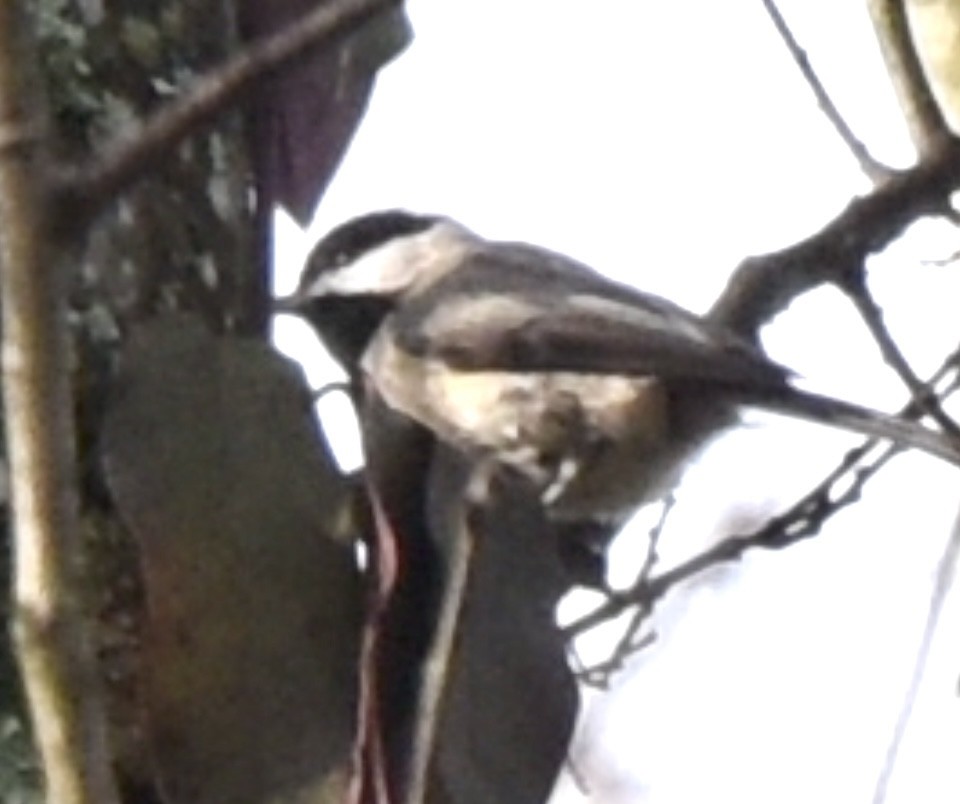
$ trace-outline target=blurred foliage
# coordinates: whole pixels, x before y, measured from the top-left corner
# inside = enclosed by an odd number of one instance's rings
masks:
[[[40,804],[43,798],[39,783],[39,773],[30,744],[29,736],[21,716],[3,710],[0,714],[0,800],[7,804]]]
[[[77,330],[95,346],[113,343],[130,322],[161,311],[195,311],[217,330],[241,330],[263,304],[259,271],[252,256],[251,203],[245,144],[238,113],[221,125],[193,136],[99,221],[90,248],[74,272],[73,305]],[[232,3],[148,2],[113,0],[107,10],[91,0],[41,0],[35,8],[58,153],[68,159],[82,160],[118,135],[128,134],[138,120],[187,86],[200,72],[226,58],[236,43]]]

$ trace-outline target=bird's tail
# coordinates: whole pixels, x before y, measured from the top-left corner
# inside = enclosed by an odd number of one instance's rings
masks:
[[[740,401],[744,404],[859,433],[863,435],[888,441],[899,446],[918,449],[951,463],[960,466],[960,440],[940,431],[934,430],[916,422],[876,411],[856,404],[787,386],[758,394],[753,390]]]

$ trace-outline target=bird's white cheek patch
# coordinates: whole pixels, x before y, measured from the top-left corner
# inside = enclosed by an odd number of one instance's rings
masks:
[[[401,291],[410,283],[412,266],[404,253],[403,243],[386,243],[341,268],[325,272],[318,277],[311,287],[306,290],[306,295],[315,295],[319,296],[338,295],[388,294]]]
[[[457,266],[472,247],[473,241],[460,228],[442,227],[432,229],[417,235],[403,236],[386,242],[357,257],[342,267],[322,273],[308,290],[305,295],[396,295],[426,284]]]

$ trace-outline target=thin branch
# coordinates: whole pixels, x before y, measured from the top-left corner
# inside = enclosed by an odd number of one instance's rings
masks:
[[[775,27],[806,82],[812,91],[823,113],[857,161],[864,174],[876,184],[891,175],[892,169],[875,158],[860,139],[853,132],[827,92],[823,84],[812,67],[806,51],[800,46],[786,22],[774,0],[761,0]]]
[[[926,267],[941,268],[951,267],[959,261],[960,261],[960,250],[953,252],[946,257],[940,258],[929,258],[920,260],[919,264]]]
[[[882,311],[870,293],[862,276],[846,287],[847,295],[857,309],[878,346],[885,361],[897,374],[907,387],[918,406],[941,427],[944,432],[955,439],[960,439],[960,427],[943,409],[935,395],[931,393],[929,386],[920,379],[912,369],[884,323]]]
[[[867,482],[891,459],[904,451],[899,445],[886,445],[875,459],[868,460],[869,453],[880,444],[876,439],[868,439],[847,454],[836,468],[815,488],[782,515],[770,519],[765,526],[751,534],[730,536],[698,556],[657,577],[649,585],[649,593],[653,599],[658,599],[674,586],[716,565],[740,559],[747,551],[755,547],[782,549],[819,533],[827,520],[844,508],[858,501]]]
[[[750,534],[730,536],[665,573],[611,597],[591,612],[561,629],[569,640],[618,616],[631,607],[638,606],[649,611],[657,601],[677,585],[718,565],[738,560],[748,551],[755,548],[781,549],[817,534],[829,517],[858,500],[865,485],[890,459],[903,450],[896,445],[887,445],[875,458],[867,459],[880,442],[876,439],[868,439],[847,454],[836,468],[813,489],[783,514],[771,519],[760,529]],[[931,389],[949,377],[949,382],[939,391],[941,398],[946,398],[960,386],[960,348],[948,357],[928,383]],[[917,401],[911,401],[900,414],[907,418],[918,418],[924,413]]]
[[[946,140],[950,139],[952,135],[924,73],[914,42],[906,12],[904,0],[868,0],[868,7],[887,69],[908,125],[914,144],[921,156],[933,152]]]
[[[638,605],[621,637],[607,659],[595,665],[585,668],[577,674],[577,679],[586,686],[605,691],[609,689],[611,679],[624,668],[629,658],[656,643],[657,634],[652,631],[639,636],[640,629],[652,612],[652,609]]]
[[[894,174],[868,194],[854,200],[819,232],[796,244],[777,252],[747,258],[738,267],[711,311],[711,317],[750,338],[754,337],[761,326],[787,307],[794,298],[823,284],[842,284],[848,276],[862,271],[866,257],[885,248],[919,218],[925,215],[944,215],[949,208],[950,197],[960,183],[960,142],[951,139],[943,142],[914,167]]]
[[[192,82],[179,97],[161,107],[141,124],[121,135],[88,164],[64,170],[57,183],[63,225],[70,226],[94,216],[123,190],[141,178],[177,145],[207,123],[255,84],[313,48],[352,31],[374,16],[400,4],[399,0],[329,0],[276,32],[254,42],[224,64]]]
[[[0,221],[0,287],[2,294],[3,401],[13,509],[14,551],[14,629],[21,672],[46,781],[47,800],[61,804],[114,804],[119,800],[111,771],[105,718],[92,636],[82,609],[79,573],[80,532],[77,501],[75,439],[65,300],[56,264],[62,257],[49,237],[48,200],[44,191],[44,102],[31,33],[21,2],[0,2]]]
[[[353,389],[349,382],[345,381],[331,381],[318,388],[311,391],[311,398],[314,403],[318,403],[329,395],[336,393],[340,393],[351,396]]]
[[[675,586],[718,565],[739,560],[748,550],[755,548],[781,549],[797,541],[815,535],[829,516],[859,499],[863,483],[901,449],[890,445],[870,466],[862,467],[861,462],[879,442],[869,439],[846,455],[837,467],[812,490],[782,515],[772,518],[760,529],[750,534],[729,536],[683,563],[646,583],[612,597],[588,614],[563,629],[566,636],[572,638],[617,616],[635,605],[651,611],[654,604]],[[854,473],[854,482],[849,482],[850,473]],[[835,494],[837,487],[844,490]]]
[[[655,642],[656,636],[653,632],[637,637],[641,627],[651,613],[651,609],[640,605],[606,660],[588,667],[583,666],[576,672],[577,679],[586,685],[602,689],[607,689],[612,676],[624,666],[629,657]],[[673,495],[669,495],[664,501],[660,517],[648,535],[648,545],[645,557],[633,586],[635,588],[648,584],[658,558],[658,549],[659,541],[675,501]]]
[[[936,575],[928,607],[926,620],[915,660],[910,682],[906,691],[894,730],[874,792],[873,804],[883,804],[886,799],[887,788],[898,758],[901,745],[914,710],[916,701],[929,658],[930,652],[947,596],[955,580],[955,571],[960,555],[960,517],[958,517],[938,562]]]

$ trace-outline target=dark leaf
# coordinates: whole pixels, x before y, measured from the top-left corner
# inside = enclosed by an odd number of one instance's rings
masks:
[[[104,429],[103,454],[108,481],[119,510],[139,544],[147,602],[144,694],[160,788],[169,801],[193,804],[324,801],[342,794],[354,732],[360,604],[359,586],[350,542],[332,530],[346,501],[343,486],[320,446],[303,386],[294,369],[260,342],[213,338],[191,318],[175,316],[153,322],[133,335],[114,385]]]
[[[260,204],[269,210],[275,202],[285,207],[304,225],[333,175],[366,108],[376,72],[406,46],[411,35],[403,9],[392,7],[344,40],[312,53],[289,69],[263,83],[256,96],[250,116]],[[272,32],[325,2],[321,0],[243,0],[239,5],[241,33],[248,41]]]
[[[499,488],[491,507],[474,517],[476,542],[455,640],[456,648],[443,685],[430,773],[427,800],[436,804],[478,804],[506,801],[516,804],[540,804],[546,800],[565,758],[577,711],[577,689],[567,663],[564,642],[555,625],[553,609],[568,585],[559,563],[555,537],[541,515],[540,504],[523,488]],[[418,706],[424,702],[424,669],[450,577],[454,540],[463,538],[464,490],[470,468],[456,452],[436,445],[423,430],[375,402],[366,406],[365,439],[376,493],[390,519],[388,550],[395,550],[397,575],[378,636],[377,675],[379,731],[386,747],[387,772],[394,794],[408,786],[413,754],[424,749],[416,744]]]
[[[539,503],[523,488],[502,485],[477,523],[477,541],[455,652],[437,735],[428,799],[435,804],[483,804],[494,801],[515,804],[544,804],[568,753],[578,707],[578,692],[567,662],[564,640],[555,626],[554,610],[568,583],[558,561],[555,537],[542,517]],[[432,508],[440,510],[463,503],[453,483],[452,455],[448,452],[437,461]],[[462,536],[440,522],[435,528],[447,537]]]

